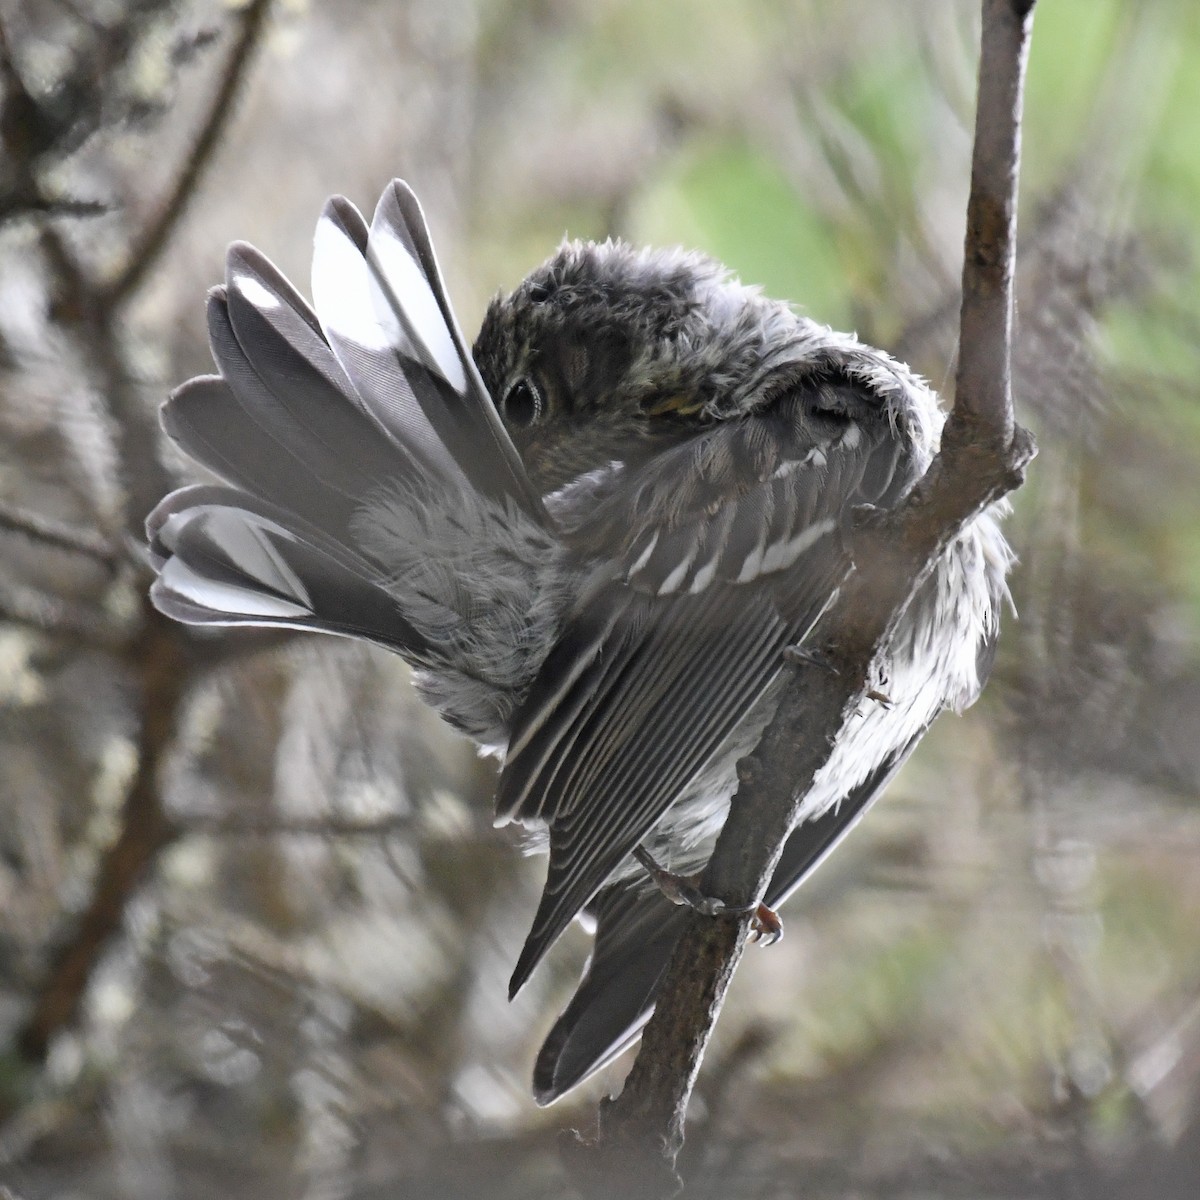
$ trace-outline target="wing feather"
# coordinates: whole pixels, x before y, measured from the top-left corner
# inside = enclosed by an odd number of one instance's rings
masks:
[[[510,986],[514,993],[560,933],[709,762],[778,676],[786,647],[801,641],[835,597],[849,567],[839,529],[856,503],[868,503],[910,481],[912,468],[887,420],[818,430],[804,420],[807,392],[800,385],[764,413],[711,428],[629,473],[572,537],[585,554],[591,544],[620,546],[618,577],[597,592],[566,628],[519,713],[496,801],[503,818],[548,820],[551,853],[544,893]]]
[[[541,814],[550,813],[551,860],[543,897],[510,986],[514,993],[575,915],[707,763],[778,675],[785,647],[802,638],[834,596],[847,565],[839,551],[830,550],[827,574],[815,578],[811,594],[785,619],[765,595],[736,599],[737,623],[730,627],[730,589],[714,589],[665,602],[636,599],[652,610],[635,659],[618,653],[605,697],[556,745],[571,761],[560,762],[553,753],[544,758],[539,776],[522,784],[525,797],[537,797]],[[507,766],[498,791],[501,804],[507,800]]]

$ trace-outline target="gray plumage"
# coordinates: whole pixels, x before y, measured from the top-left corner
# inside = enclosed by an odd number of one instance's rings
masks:
[[[754,745],[773,709],[785,648],[802,642],[850,570],[840,532],[856,505],[893,506],[932,461],[943,419],[931,391],[903,365],[730,279],[720,266],[697,254],[571,242],[489,309],[470,356],[452,317],[416,198],[399,182],[385,192],[370,228],[345,200],[330,201],[317,229],[312,310],[263,257],[245,245],[230,248],[226,284],[209,298],[210,335],[220,375],[185,383],[163,407],[166,432],[229,485],[187,488],[165,499],[149,520],[156,604],[167,614],[197,624],[279,624],[367,638],[400,653],[416,668],[422,693],[451,723],[503,759],[496,816],[543,830],[550,857],[546,888],[511,983],[515,992],[565,927],[586,908],[597,929],[596,949],[579,992],[546,1043],[534,1074],[537,1099],[552,1101],[638,1035],[676,933],[676,920],[629,854],[641,842],[682,871],[700,868],[727,813],[738,758]],[[992,511],[979,516],[950,546],[906,613],[888,650],[888,707],[873,705],[851,726],[816,779],[768,899],[781,899],[805,877],[866,808],[942,707],[960,708],[976,697],[990,663],[1010,556]]]

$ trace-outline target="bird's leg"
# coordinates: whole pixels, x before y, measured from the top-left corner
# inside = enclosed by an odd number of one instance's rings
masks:
[[[645,847],[639,844],[633,851],[633,856],[646,870],[658,888],[666,898],[676,905],[686,905],[706,915],[723,915],[731,910],[722,900],[702,894],[697,885],[700,876],[678,874],[669,870],[659,863]]]
[[[721,899],[704,894],[698,887],[699,875],[684,875],[673,872],[662,866],[645,847],[640,844],[633,849],[633,856],[646,870],[655,884],[666,898],[676,905],[685,905],[707,916],[737,916],[753,913],[750,940],[769,946],[783,937],[783,922],[776,912],[761,902],[744,906],[729,905]]]
[[[826,654],[818,649],[799,643],[784,648],[783,655],[785,661],[791,664],[816,666],[836,676],[840,673],[837,668]]]

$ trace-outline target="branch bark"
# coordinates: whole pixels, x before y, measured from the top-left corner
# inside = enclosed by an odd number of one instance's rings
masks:
[[[104,289],[105,307],[117,307],[140,287],[159,258],[196,192],[200,181],[221,142],[267,22],[272,0],[251,0],[239,15],[241,29],[232,49],[205,119],[170,193],[146,228],[129,249],[125,267]]]
[[[735,906],[750,905],[763,894],[808,789],[845,724],[867,698],[875,658],[913,594],[951,539],[981,510],[1018,486],[1035,451],[1032,437],[1014,422],[1010,381],[1012,305],[1022,89],[1034,0],[984,0],[978,100],[964,263],[960,350],[955,407],[945,428],[940,453],[921,482],[896,510],[859,521],[851,542],[856,568],[838,603],[813,634],[838,671],[804,670],[803,686],[790,686],[756,751],[740,764],[738,796],[699,886]],[[619,1097],[601,1106],[597,1160],[620,1167],[646,1196],[670,1195],[678,1185],[673,1162],[682,1144],[687,1104],[703,1053],[746,940],[750,918],[717,920],[693,914],[674,954],[633,1068]]]

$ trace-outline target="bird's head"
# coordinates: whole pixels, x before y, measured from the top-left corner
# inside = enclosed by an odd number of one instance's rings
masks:
[[[918,444],[921,457],[931,452],[941,420],[931,393],[889,356],[795,314],[789,305],[764,297],[758,288],[743,285],[715,260],[694,251],[641,249],[613,239],[602,243],[568,241],[509,294],[491,302],[473,348],[476,364],[535,485],[544,494],[615,460],[631,466],[711,423],[760,409],[798,378],[807,375],[852,384],[838,389],[839,402],[855,406],[854,417],[891,421]]]
[[[751,378],[773,338],[796,322],[789,309],[732,280],[720,264],[701,254],[679,250],[638,250],[622,242],[586,243],[572,240],[528,276],[511,294],[492,300],[473,349],[477,365],[534,482],[544,493],[615,459],[629,463],[723,416]]]

